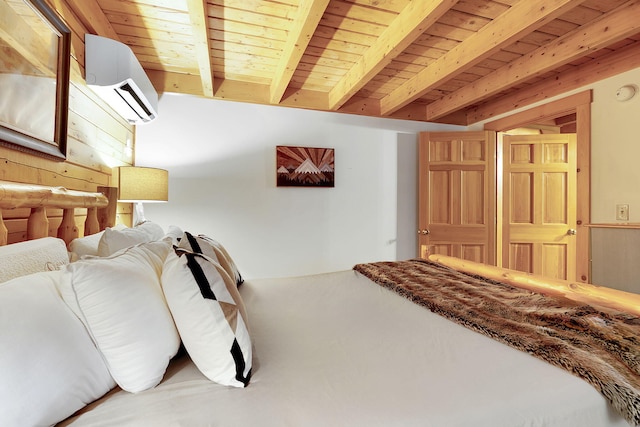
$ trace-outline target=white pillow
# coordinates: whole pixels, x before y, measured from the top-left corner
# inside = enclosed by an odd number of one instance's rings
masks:
[[[105,229],[98,246],[98,256],[103,257],[109,256],[122,249],[130,247],[138,244],[161,240],[164,235],[164,231],[158,224],[147,221],[135,227],[119,230],[112,228]]]
[[[75,238],[69,243],[69,250],[71,253],[71,259],[76,260],[84,256],[98,256],[98,250],[100,241],[105,231],[100,231],[100,232],[87,236]],[[111,229],[116,230],[122,230],[127,228],[124,224],[117,224]]]
[[[177,248],[167,256],[162,275],[162,285],[168,304],[185,347],[194,363],[207,378],[221,384],[238,387],[246,387],[250,380],[252,364],[252,350],[245,309],[236,285],[220,265],[207,256]]]
[[[201,253],[217,261],[225,270],[239,287],[244,281],[235,263],[221,243],[207,236],[202,234],[195,236],[186,231],[180,240],[178,246],[193,252]]]
[[[167,242],[160,241],[142,244],[125,249],[110,257],[85,259],[69,264],[65,271],[59,289],[65,301],[83,322],[103,356],[111,374],[120,387],[126,391],[137,392],[153,387],[161,381],[169,361],[178,351],[180,340],[162,292],[159,280],[163,263],[171,247]]]
[[[184,233],[180,227],[173,225],[169,225],[167,229],[167,231],[163,239],[169,239],[173,245],[178,245]]]
[[[53,271],[24,276],[0,285],[0,369],[2,377],[0,381],[0,426],[13,426],[53,425],[69,416],[82,407],[103,395],[115,386],[102,358],[83,325],[59,296],[55,286],[63,272]]]
[[[0,246],[0,282],[4,282],[15,278],[33,273],[47,271],[56,270],[69,263],[69,257],[65,242],[59,238],[49,237],[42,238],[8,245],[4,246]]]

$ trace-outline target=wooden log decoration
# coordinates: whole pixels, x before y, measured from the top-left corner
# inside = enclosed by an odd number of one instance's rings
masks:
[[[109,201],[105,195],[99,192],[95,193],[71,190],[61,187],[49,187],[0,181],[0,209],[30,208],[41,207],[55,207],[64,209],[68,208],[83,207],[105,207],[109,205]]]
[[[63,209],[63,216],[62,221],[58,229],[57,233],[57,237],[65,241],[66,244],[68,245],[73,239],[78,237],[79,233],[78,227],[76,226],[75,219],[75,209],[73,208]]]
[[[46,216],[45,207],[60,208],[64,210],[62,224],[58,231],[58,236],[65,235],[64,239],[68,244],[74,234],[78,234],[73,215],[73,208],[87,208],[88,214],[85,228],[87,233],[96,233],[101,231],[97,216],[97,208],[107,209],[109,212],[113,211],[112,215],[115,221],[116,196],[113,192],[113,200],[109,200],[102,192],[90,192],[71,190],[61,187],[51,187],[28,184],[0,181],[0,211],[4,209],[31,208],[32,212],[27,223],[27,239],[46,237],[48,233],[48,220]],[[0,228],[0,244],[3,243],[2,228]],[[6,232],[5,244],[8,239],[8,232]]]
[[[86,236],[98,233],[100,231],[100,227],[98,219],[97,211],[97,207],[91,207],[87,209],[87,214],[85,222],[85,236]]]
[[[2,246],[7,245],[8,241],[8,230],[4,222],[2,215],[2,211],[0,209],[0,246]]]
[[[47,237],[49,233],[49,221],[46,215],[46,208],[42,207],[36,207],[31,209],[31,212],[27,222],[27,240],[31,240],[40,238]]]
[[[98,219],[100,230],[104,230],[108,227],[112,227],[116,224],[117,208],[118,187],[106,187],[100,186],[96,189],[107,197],[109,204],[105,207],[98,209]]]
[[[522,272],[474,262],[438,254],[431,254],[428,259],[462,272],[479,275],[491,279],[535,292],[561,295],[571,300],[596,306],[605,307],[637,316],[640,316],[640,294],[636,294],[590,284],[553,279]]]

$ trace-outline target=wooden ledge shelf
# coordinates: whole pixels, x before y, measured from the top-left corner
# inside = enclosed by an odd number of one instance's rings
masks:
[[[589,224],[585,225],[586,227],[595,228],[607,228],[630,229],[640,229],[640,223],[592,223],[594,224]]]

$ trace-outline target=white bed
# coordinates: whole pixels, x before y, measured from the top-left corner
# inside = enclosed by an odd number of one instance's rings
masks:
[[[164,234],[153,222],[130,229],[106,228],[115,218],[115,205],[101,194],[0,183],[0,209],[31,207],[26,244],[0,247],[0,265],[18,266],[0,278],[0,406],[0,425],[120,426],[293,426],[555,427],[614,427],[631,425],[594,386],[567,371],[459,325],[407,299],[352,270],[305,277],[244,281],[230,256],[219,243],[190,235],[175,227]],[[624,405],[630,419],[640,420],[640,387],[638,337],[627,333],[621,341],[636,340],[624,356],[636,365],[628,389],[615,379],[607,385],[630,391]],[[639,329],[637,296],[570,287],[581,301],[588,292],[596,292],[597,300],[629,310],[633,332]],[[72,220],[77,198],[81,207],[90,207],[85,228],[103,232],[78,239]],[[57,233],[65,242],[48,236],[46,208],[52,206],[66,210]],[[224,358],[220,380],[206,362]],[[0,246],[11,239],[0,215]],[[192,261],[197,260],[207,284],[198,279]],[[108,205],[106,213],[98,213],[94,207]],[[453,286],[454,301],[462,287]],[[232,329],[231,342],[222,336]]]
[[[353,270],[315,276],[247,281],[239,287],[247,309],[254,346],[254,374],[247,388],[230,388],[213,383],[203,376],[184,354],[171,363],[163,382],[155,388],[136,394],[116,391],[90,405],[78,415],[60,424],[64,426],[406,426],[454,426],[497,427],[535,426],[582,427],[627,426],[626,420],[614,412],[602,396],[586,382],[558,368],[453,323],[377,285]]]

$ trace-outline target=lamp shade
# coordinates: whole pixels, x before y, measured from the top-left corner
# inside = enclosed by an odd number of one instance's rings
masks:
[[[162,169],[143,167],[126,166],[118,168],[119,195],[118,200],[121,202],[153,202],[168,201],[168,172]]]

